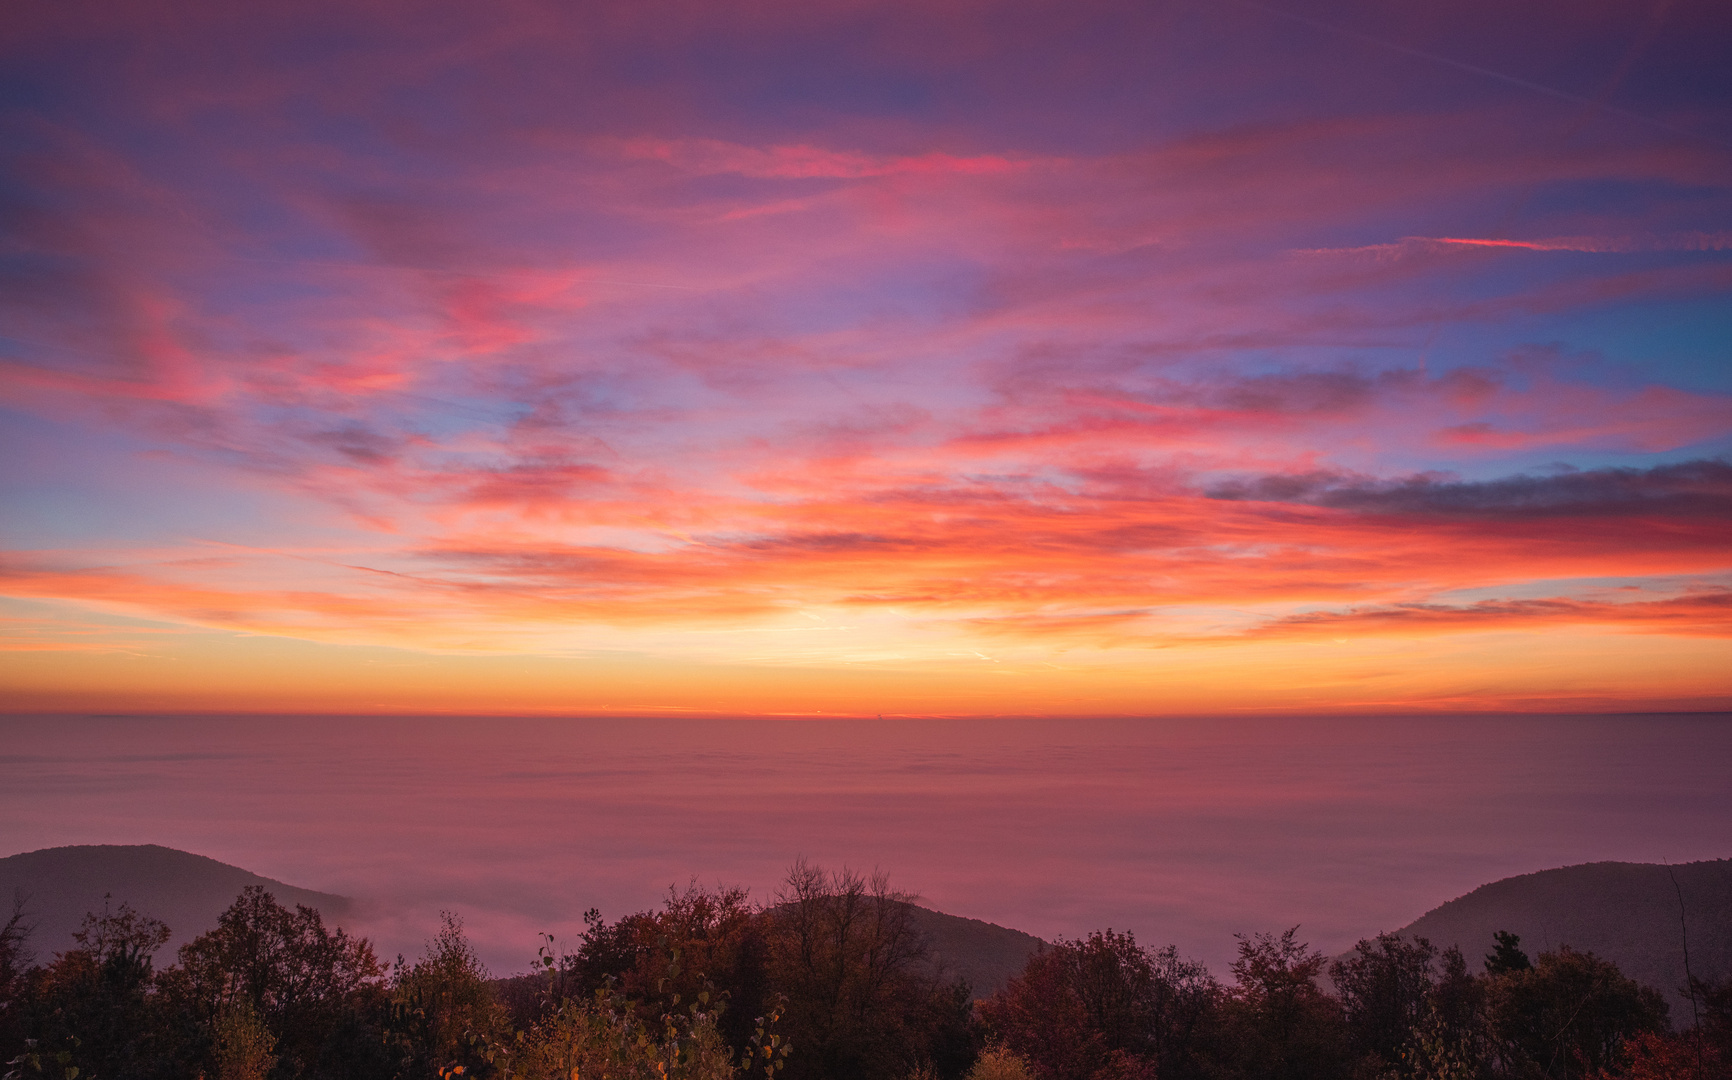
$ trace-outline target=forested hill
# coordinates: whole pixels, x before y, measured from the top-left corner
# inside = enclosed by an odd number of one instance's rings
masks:
[[[0,859],[0,900],[7,904],[0,921],[10,914],[10,902],[16,891],[27,897],[32,934],[28,945],[42,962],[72,946],[72,936],[86,912],[101,911],[105,894],[167,924],[174,934],[164,955],[172,957],[179,946],[215,926],[219,916],[247,885],[262,885],[284,905],[304,905],[318,909],[328,921],[339,921],[355,907],[350,898],[294,887],[206,857],[156,845],[105,845],[50,848]],[[911,910],[913,924],[931,943],[935,965],[946,974],[966,978],[978,997],[996,993],[1044,943],[1037,937],[982,921],[955,916],[915,906]]]
[[[1685,983],[1683,931],[1687,930],[1691,971],[1698,977],[1721,981],[1732,975],[1732,859],[1665,865],[1611,862],[1578,865],[1520,875],[1488,884],[1438,907],[1399,931],[1404,936],[1423,936],[1441,949],[1456,944],[1477,971],[1483,956],[1492,949],[1494,931],[1503,930],[1519,934],[1523,950],[1532,957],[1563,944],[1612,960],[1627,976],[1667,993],[1674,1020],[1689,1023],[1689,1001],[1679,990]]]
[[[987,997],[999,991],[1009,979],[1022,971],[1029,957],[1047,944],[1038,937],[991,923],[947,914],[911,904],[912,924],[927,938],[942,974],[966,978],[976,997]]]
[[[1400,931],[1405,936],[1425,936],[1440,948],[1458,945],[1476,969],[1498,929],[1517,933],[1530,956],[1563,944],[1602,955],[1638,981],[1669,993],[1676,1019],[1688,1018],[1688,1000],[1678,993],[1685,976],[1677,891],[1666,866],[1607,862],[1552,869],[1493,882],[1436,908]],[[34,928],[29,944],[41,962],[66,949],[85,912],[101,911],[104,893],[166,923],[175,932],[167,953],[211,927],[246,885],[262,885],[285,905],[305,904],[335,922],[353,913],[354,902],[344,897],[302,889],[202,856],[155,845],[56,847],[0,859],[0,898],[9,906],[15,890],[27,896]],[[1044,942],[1020,931],[915,906],[911,911],[915,927],[929,939],[936,962],[946,973],[966,977],[980,998],[996,992]],[[1682,864],[1670,869],[1683,896],[1692,972],[1715,981],[1732,977],[1732,859]]]
[[[34,928],[28,943],[40,963],[73,946],[72,936],[87,912],[102,912],[105,894],[112,894],[114,907],[126,902],[136,911],[165,922],[172,932],[166,955],[216,925],[219,916],[247,886],[262,886],[285,906],[303,905],[318,909],[327,920],[338,921],[352,910],[352,901],[345,897],[298,888],[204,856],[156,845],[90,845],[51,848],[0,858],[0,921],[9,916],[15,894],[27,900],[27,922]]]

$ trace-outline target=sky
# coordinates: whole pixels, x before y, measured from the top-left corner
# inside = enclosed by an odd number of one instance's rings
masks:
[[[1732,140],[1732,12],[1715,0],[1397,4],[1323,0],[1097,3],[300,2],[292,5],[24,0],[0,33],[0,707],[15,712],[497,713],[566,715],[1137,716],[1266,713],[1690,711],[1732,709]]]

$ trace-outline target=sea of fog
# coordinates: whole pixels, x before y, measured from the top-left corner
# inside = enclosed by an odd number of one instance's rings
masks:
[[[526,969],[544,930],[572,940],[590,906],[611,918],[655,904],[672,884],[740,884],[769,901],[792,859],[884,872],[929,906],[1055,938],[1112,926],[1151,944],[1173,943],[1224,975],[1237,933],[1300,927],[1300,937],[1331,953],[1499,877],[1593,860],[1684,861],[1732,856],[1732,717],[1695,716],[1471,717],[1061,721],[753,721],[356,718],[0,718],[0,855],[59,845],[154,843],[203,854],[293,884],[365,899],[360,925],[385,955],[418,954],[443,908],[462,914],[484,960],[499,974]]]

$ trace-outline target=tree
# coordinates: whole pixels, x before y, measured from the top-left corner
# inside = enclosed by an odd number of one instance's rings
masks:
[[[1321,953],[1296,940],[1297,926],[1279,935],[1239,936],[1239,956],[1230,967],[1236,982],[1228,997],[1228,1038],[1243,1074],[1255,1080],[1320,1080],[1346,1075],[1348,1054],[1339,1002],[1320,991],[1315,982],[1326,962]]]
[[[1154,978],[1151,988],[1154,996],[1151,1007],[1154,1024],[1149,1038],[1159,1075],[1174,1080],[1203,1075],[1211,1040],[1215,1038],[1222,988],[1202,963],[1181,958],[1176,946],[1168,945],[1150,955]]]
[[[21,890],[14,893],[11,914],[0,928],[0,1003],[11,1001],[10,995],[25,972],[33,965],[34,957],[28,947],[28,941],[35,928],[28,921],[28,900]]]
[[[1714,1048],[1722,1058],[1732,1063],[1732,978],[1716,984],[1693,976],[1689,989],[1700,1006],[1700,1034],[1705,1044]]]
[[[1455,1039],[1478,1037],[1481,1033],[1484,987],[1482,982],[1469,973],[1467,963],[1459,947],[1452,945],[1441,954],[1441,971],[1431,990],[1429,1004],[1446,1034]]]
[[[1645,1031],[1626,1041],[1623,1048],[1624,1063],[1614,1073],[1601,1068],[1593,1074],[1594,1080],[1725,1080],[1732,1075],[1732,1062],[1723,1057],[1716,1046],[1702,1040],[1694,1030],[1675,1034]]]
[[[982,1052],[966,1074],[965,1080],[1034,1080],[1034,1075],[1025,1059],[1006,1047],[1001,1045],[988,1048]]]
[[[351,938],[342,929],[326,929],[318,910],[303,905],[290,912],[261,887],[249,886],[219,918],[218,927],[182,947],[179,966],[164,983],[170,996],[214,1031],[223,1017],[244,1003],[272,1035],[278,1060],[276,1075],[293,1077],[380,1075],[383,1044],[375,1024],[384,1011],[384,972],[367,940]]]
[[[1427,993],[1422,1016],[1402,1054],[1404,1070],[1416,1080],[1475,1080],[1487,1072],[1488,1060],[1483,1012],[1484,984],[1468,972],[1466,960],[1458,947],[1452,945],[1442,953],[1440,974]]]
[[[681,1003],[652,1024],[641,1020],[634,1005],[603,989],[589,999],[565,998],[550,1006],[538,1020],[508,1040],[483,1040],[483,1058],[502,1080],[569,1080],[576,1077],[600,1077],[606,1080],[736,1080],[748,1061],[738,1061],[714,1024],[724,1004],[704,991],[697,1000]],[[761,1021],[750,1045],[749,1066],[763,1069],[767,1080],[775,1075],[787,1059],[788,1049],[774,1029],[775,1010]],[[442,1076],[467,1075],[455,1069],[438,1073]]]
[[[465,936],[461,919],[449,912],[441,912],[442,928],[436,939],[428,944],[423,956],[410,967],[399,960],[391,981],[391,1018],[389,1036],[399,1057],[398,1068],[403,1075],[432,1076],[439,1070],[462,1065],[469,1074],[483,1062],[476,1047],[480,1040],[502,1038],[510,1025],[504,1008],[492,993],[488,974]]]
[[[966,1005],[930,972],[928,948],[910,920],[911,896],[891,889],[885,876],[876,872],[869,878],[846,869],[832,874],[801,860],[793,865],[772,909],[766,912],[770,983],[788,996],[787,1031],[796,1050],[788,1065],[791,1080],[869,1080],[899,1078],[922,1060],[932,1060],[932,1044],[940,1030],[967,1026]]]
[[[559,966],[563,992],[586,997],[605,987],[637,1004],[640,1016],[648,1023],[667,1011],[675,995],[688,1002],[708,988],[725,995],[729,1008],[718,1018],[718,1029],[736,1051],[743,1051],[755,1029],[753,1021],[769,1007],[767,924],[741,887],[706,890],[693,881],[682,891],[671,888],[660,911],[641,912],[607,925],[593,909],[584,916],[588,925],[578,951]]]
[[[1564,946],[1553,952],[1542,953],[1533,967],[1490,976],[1486,987],[1488,1022],[1494,1050],[1507,1074],[1515,1077],[1554,1080],[1570,1080],[1591,1075],[1596,1071],[1621,1068],[1625,1063],[1625,1043],[1644,1032],[1664,1032],[1667,1027],[1668,1006],[1659,993],[1627,978],[1609,961]]]
[[[1520,938],[1516,934],[1501,930],[1494,932],[1494,951],[1486,955],[1484,964],[1487,975],[1503,975],[1532,969],[1532,965],[1527,955],[1519,948]]]
[[[26,985],[26,974],[33,966],[35,958],[27,946],[34,927],[28,922],[27,897],[20,891],[14,895],[11,915],[0,928],[0,1060],[6,1060],[21,1037],[19,1031],[21,998]]]
[[[1438,950],[1423,937],[1409,941],[1398,935],[1385,933],[1373,940],[1361,939],[1348,957],[1333,962],[1328,969],[1341,1005],[1353,1052],[1357,1057],[1373,1059],[1376,1069],[1400,1069],[1424,1019],[1433,986],[1433,966]]]
[[[1030,958],[1022,973],[979,1008],[984,1021],[1005,1046],[1022,1056],[1041,1080],[1064,1080],[1129,1075],[1144,1068],[1174,1079],[1200,1072],[1202,1036],[1219,997],[1219,987],[1200,964],[1182,960],[1171,945],[1157,953],[1140,948],[1131,934],[1108,930],[1074,942],[1062,941]]]
[[[939,1080],[960,1080],[977,1060],[981,1047],[979,1026],[975,1014],[973,990],[966,980],[959,978],[951,980],[929,974],[914,985],[917,992],[906,1003],[901,1023],[907,1052],[903,1057]]]
[[[253,1009],[249,1000],[243,997],[224,1009],[215,1025],[213,1054],[217,1080],[265,1080],[278,1060],[273,1052],[276,1040]]]
[[[1044,949],[1030,957],[1020,975],[1011,978],[1004,989],[977,1007],[991,1035],[1025,1062],[1037,1080],[1066,1080],[1089,1077],[1105,1062],[1105,1035],[1091,1028],[1088,1006],[1074,977],[1079,964],[1074,955],[1078,944],[1060,941],[1051,949]]]
[[[525,979],[513,982],[514,1013],[526,1024],[551,1024],[553,1013],[562,1009],[571,1032],[595,1030],[593,1017],[578,1024],[572,1003],[605,993],[611,1011],[631,1011],[642,1025],[654,1027],[707,995],[709,1023],[736,1055],[751,1056],[766,1017],[786,992],[785,1040],[799,1049],[786,1063],[792,1077],[902,1078],[910,1068],[925,1064],[946,1080],[957,1080],[976,1057],[968,988],[933,976],[925,943],[913,925],[908,896],[891,889],[882,874],[868,878],[847,870],[832,874],[802,861],[795,864],[771,907],[754,907],[743,888],[671,888],[661,908],[606,922],[593,909],[584,916],[588,926],[574,955],[547,958],[546,981],[532,990]]]
[[[171,934],[163,923],[133,910],[126,902],[113,909],[111,897],[106,897],[101,913],[88,913],[73,936],[75,947],[57,955],[49,965],[31,972],[21,996],[27,998],[18,1023],[38,1045],[59,1047],[70,1055],[69,1064],[89,1076],[150,1076],[175,1056],[163,1040],[152,993],[154,986],[153,957]]]

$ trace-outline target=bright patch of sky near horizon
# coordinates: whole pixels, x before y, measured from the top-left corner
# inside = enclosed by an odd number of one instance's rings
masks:
[[[572,943],[590,905],[611,918],[656,905],[670,884],[742,884],[765,902],[796,855],[835,867],[880,868],[931,907],[1052,937],[1115,927],[1152,946],[1174,943],[1224,976],[1236,933],[1302,928],[1302,937],[1331,954],[1493,880],[1552,867],[1601,860],[1684,862],[1732,855],[1732,725],[1724,716],[1480,716],[1413,718],[1262,718],[1125,721],[608,721],[373,718],[0,718],[0,855],[71,843],[153,843],[201,853],[283,881],[370,900],[351,927],[372,935],[384,955],[419,955],[443,907],[462,915],[485,960],[499,974],[526,969],[543,930]]]
[[[0,73],[0,706],[14,710],[1145,715],[1277,710],[1722,709],[1732,704],[1732,77],[1723,60],[1732,14],[1712,2],[896,4],[307,3],[269,11],[212,3],[29,3],[9,13]]]

